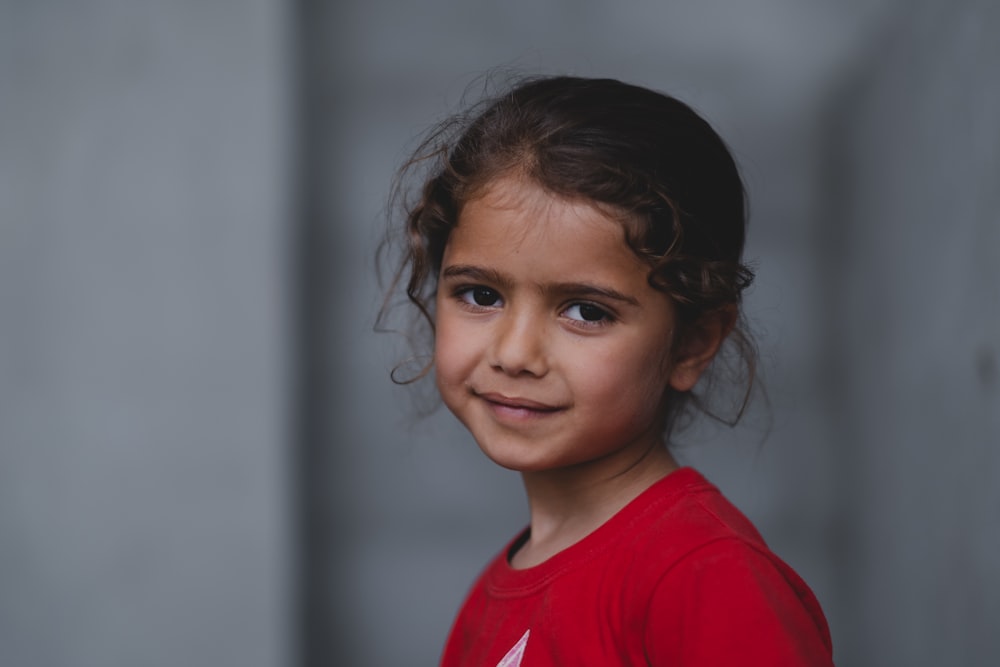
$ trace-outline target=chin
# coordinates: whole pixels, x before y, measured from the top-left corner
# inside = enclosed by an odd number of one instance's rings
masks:
[[[533,473],[570,468],[578,465],[584,461],[554,459],[550,457],[533,456],[531,452],[501,451],[480,446],[481,450],[493,463],[505,469],[520,473]]]
[[[557,466],[551,462],[525,452],[511,451],[511,448],[483,446],[480,442],[479,446],[482,452],[495,464],[509,470],[522,473],[543,471]]]

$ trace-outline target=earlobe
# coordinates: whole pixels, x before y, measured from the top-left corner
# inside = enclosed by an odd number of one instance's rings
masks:
[[[731,305],[705,315],[697,322],[691,326],[678,346],[670,374],[670,385],[675,391],[682,392],[691,391],[717,353],[736,323],[736,305]]]

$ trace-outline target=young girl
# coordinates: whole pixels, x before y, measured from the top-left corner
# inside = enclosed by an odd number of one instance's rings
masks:
[[[558,77],[527,80],[434,133],[404,170],[427,166],[427,179],[405,216],[406,251],[396,279],[434,331],[433,371],[442,400],[495,463],[521,473],[530,508],[530,524],[487,565],[460,611],[443,652],[442,666],[713,665],[832,665],[830,636],[820,606],[804,582],[769,549],[749,521],[694,469],[679,467],[666,445],[669,432],[686,411],[706,406],[700,383],[724,342],[735,343],[751,381],[754,361],[740,314],[741,295],[753,276],[741,261],[745,232],[744,189],[736,166],[724,143],[705,121],[677,99],[618,81]]]

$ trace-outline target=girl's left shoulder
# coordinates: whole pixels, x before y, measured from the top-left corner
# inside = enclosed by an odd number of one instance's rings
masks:
[[[662,664],[711,664],[830,665],[832,649],[828,625],[816,597],[797,573],[772,552],[751,522],[708,481],[692,468],[679,469],[653,486],[640,511],[647,519],[646,531],[636,532],[636,547],[644,556],[636,560],[632,582],[644,598],[646,643],[649,650],[664,652]],[[760,656],[759,661],[746,663],[747,656]]]

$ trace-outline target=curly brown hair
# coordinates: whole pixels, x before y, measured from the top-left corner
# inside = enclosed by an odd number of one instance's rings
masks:
[[[712,365],[727,367],[740,390],[733,413],[726,417],[706,402],[711,379],[707,376],[693,391],[671,394],[663,420],[668,430],[676,426],[676,417],[692,406],[733,425],[746,407],[755,376],[756,350],[740,309],[743,294],[754,274],[742,260],[746,231],[746,196],[739,170],[728,148],[712,127],[686,104],[666,94],[615,80],[558,76],[525,79],[434,127],[399,171],[393,198],[403,212],[402,247],[378,322],[384,325],[393,295],[405,284],[405,295],[433,336],[435,291],[444,250],[464,203],[476,197],[495,179],[513,173],[528,178],[556,196],[592,202],[617,213],[631,249],[649,265],[649,284],[670,296],[677,309],[679,339],[697,334],[697,325],[707,315],[724,311],[735,313],[735,324],[727,339],[731,350]],[[410,378],[393,380],[406,384],[431,372],[432,360]],[[406,190],[415,179],[423,184],[419,189]]]

